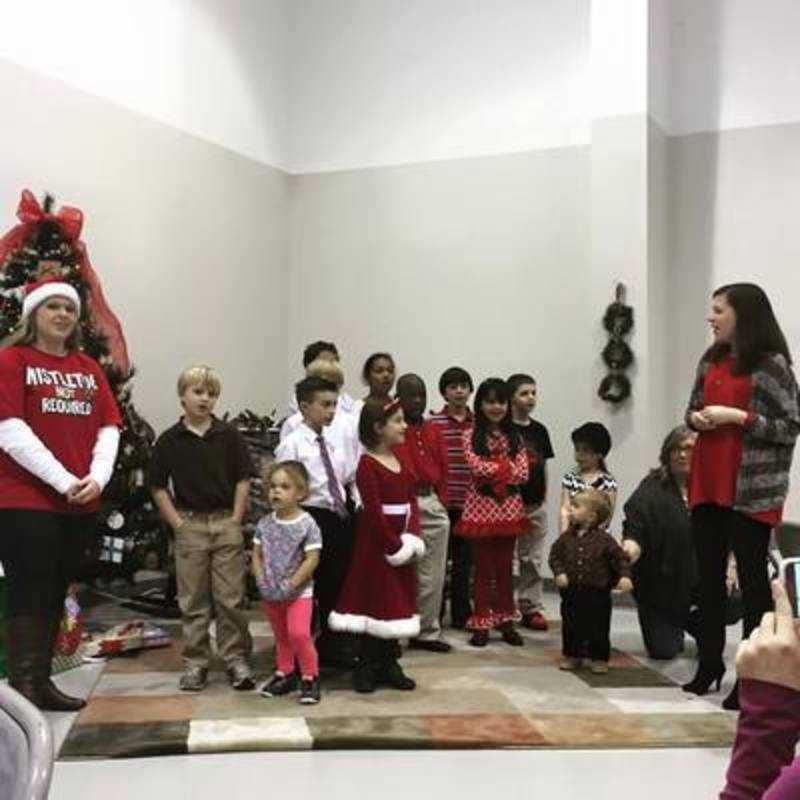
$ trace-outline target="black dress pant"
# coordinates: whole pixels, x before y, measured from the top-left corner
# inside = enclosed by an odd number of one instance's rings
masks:
[[[608,661],[610,657],[610,630],[612,603],[610,591],[586,587],[571,587],[561,591],[562,644],[563,655],[572,658],[581,658],[587,655],[591,660]]]
[[[451,524],[451,535],[449,541],[449,547],[451,567],[450,586],[450,611],[452,625],[463,626],[472,614],[470,586],[473,562],[472,557],[472,545],[469,540],[452,533],[460,520],[462,511],[458,509],[447,509]]]
[[[662,611],[643,603],[637,603],[637,609],[640,626],[646,650],[651,659],[668,660],[675,658],[684,648],[684,635],[685,625],[677,623]]]
[[[743,631],[745,638],[759,625],[763,614],[772,609],[773,604],[768,575],[768,548],[771,529],[769,525],[755,520],[733,509],[707,504],[694,508],[691,516],[693,536],[699,572],[699,587],[698,602],[701,624],[698,646],[701,665],[709,669],[717,669],[721,663],[724,649],[727,596],[726,581],[728,554],[732,550],[736,558],[738,577],[742,593],[743,611]]]
[[[355,534],[354,517],[343,519],[333,512],[325,509],[307,506],[305,510],[313,517],[321,532],[323,546],[321,551],[319,565],[314,575],[314,592],[319,618],[318,622],[319,636],[318,642],[321,658],[328,654],[323,651],[335,649],[334,640],[343,646],[348,637],[331,633],[328,626],[328,615],[334,610],[348,572],[352,556]]]
[[[96,514],[63,514],[45,511],[21,509],[0,509],[0,557],[8,584],[8,617],[25,616],[48,616],[61,611],[69,584],[80,577],[82,569],[86,567],[96,534]]]

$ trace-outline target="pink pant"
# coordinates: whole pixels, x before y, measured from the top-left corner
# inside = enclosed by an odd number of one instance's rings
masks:
[[[311,634],[311,620],[313,609],[313,597],[303,597],[292,601],[274,602],[264,601],[264,607],[275,636],[277,653],[277,670],[285,675],[291,674],[294,670],[295,659],[299,662],[302,678],[314,678],[318,676],[318,657]]]

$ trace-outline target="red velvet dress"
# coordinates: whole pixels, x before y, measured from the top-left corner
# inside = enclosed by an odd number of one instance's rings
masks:
[[[332,630],[368,635],[383,639],[394,639],[418,636],[420,627],[416,606],[417,594],[416,561],[425,551],[419,535],[419,520],[414,477],[402,463],[400,472],[393,472],[369,454],[363,454],[357,470],[356,481],[363,503],[358,519],[355,546],[347,577],[335,609],[329,616],[329,625]]]

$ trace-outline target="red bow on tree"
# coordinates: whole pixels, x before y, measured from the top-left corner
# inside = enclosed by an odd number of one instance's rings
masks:
[[[78,208],[63,206],[57,214],[46,214],[38,201],[31,191],[24,189],[17,210],[17,218],[24,224],[40,224],[45,221],[54,221],[60,228],[65,238],[70,242],[74,242],[79,238],[83,223],[83,214]]]

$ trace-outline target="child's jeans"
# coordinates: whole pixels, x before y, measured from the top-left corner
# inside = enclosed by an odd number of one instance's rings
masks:
[[[587,656],[593,660],[608,662],[610,655],[610,627],[612,603],[610,591],[587,587],[570,587],[561,592],[561,606],[563,655],[572,658],[581,658]]]
[[[294,672],[295,658],[299,663],[302,678],[316,678],[318,674],[318,657],[311,634],[311,621],[313,610],[313,597],[302,597],[294,600],[278,602],[265,601],[264,606],[276,640],[276,661],[277,671],[287,676]]]
[[[475,565],[474,602],[474,612],[466,627],[473,630],[486,630],[509,621],[514,621],[518,616],[515,608],[513,594],[513,559],[516,537],[509,535],[473,539],[473,557]],[[492,587],[494,583],[496,600],[492,603]]]

